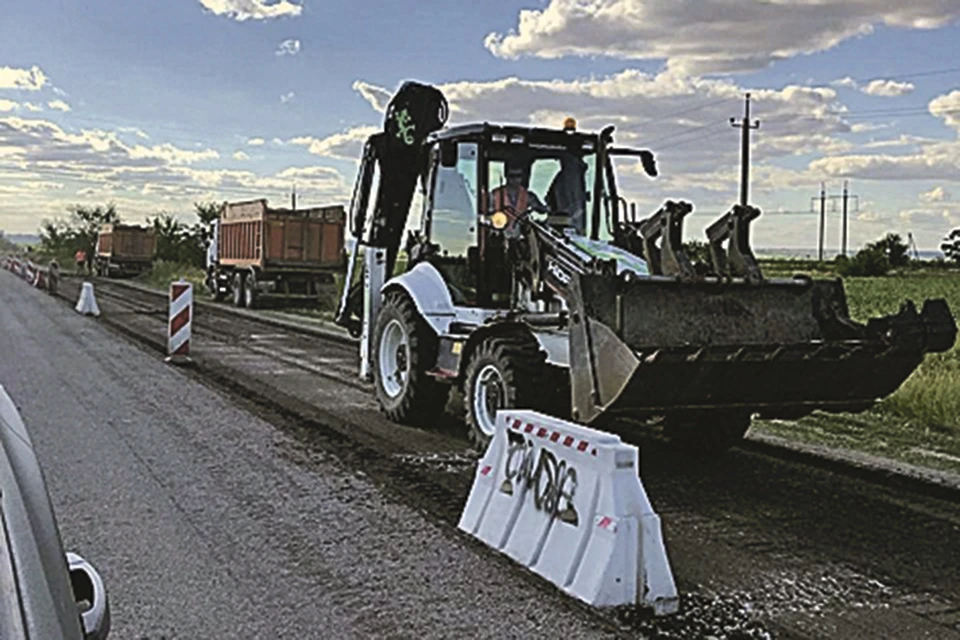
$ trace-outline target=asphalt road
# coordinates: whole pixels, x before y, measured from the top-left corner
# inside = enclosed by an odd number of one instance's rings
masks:
[[[66,547],[78,551],[97,566],[107,583],[113,612],[113,638],[534,637],[595,637],[610,632],[565,598],[549,592],[448,527],[439,526],[419,512],[385,498],[363,475],[314,450],[304,465],[302,449],[280,429],[236,407],[230,400],[63,305],[5,272],[0,272],[0,380],[20,407],[44,469]]]

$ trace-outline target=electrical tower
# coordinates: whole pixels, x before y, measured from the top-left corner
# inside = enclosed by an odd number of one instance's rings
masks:
[[[730,117],[730,122],[733,127],[742,129],[741,152],[741,173],[740,196],[740,204],[744,206],[748,205],[749,164],[750,144],[750,131],[760,127],[760,120],[755,120],[752,124],[750,121],[750,93],[746,93],[745,98],[745,108],[743,120],[738,124],[735,118]]]

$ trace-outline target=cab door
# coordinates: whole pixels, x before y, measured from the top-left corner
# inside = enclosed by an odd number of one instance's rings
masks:
[[[478,186],[479,145],[474,142],[460,142],[456,143],[444,141],[441,145],[440,160],[435,166],[425,222],[424,234],[432,245],[430,261],[443,275],[455,304],[465,306],[476,306],[478,302],[478,210],[479,201]]]

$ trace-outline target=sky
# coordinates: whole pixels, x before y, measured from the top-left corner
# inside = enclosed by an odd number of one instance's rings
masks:
[[[414,79],[440,86],[452,104],[451,124],[483,120],[559,127],[569,114],[587,131],[615,124],[617,144],[645,147],[656,153],[661,175],[651,181],[634,162],[618,165],[621,192],[643,212],[653,213],[667,198],[693,202],[686,237],[703,239],[703,230],[738,198],[740,137],[729,118],[742,117],[744,93],[752,94],[752,115],[762,123],[752,134],[751,202],[765,213],[752,227],[756,247],[812,248],[818,244],[818,216],[809,212],[823,182],[829,196],[840,195],[846,180],[851,194],[850,245],[853,249],[890,231],[913,235],[920,250],[934,250],[949,231],[960,225],[960,0],[530,0],[519,2],[312,0],[35,0],[5,4],[0,21],[0,228],[9,233],[35,233],[42,220],[65,217],[70,205],[115,202],[124,221],[137,222],[164,211],[192,222],[192,202],[268,198],[275,205],[286,205],[295,184],[300,206],[348,203],[362,142],[382,124],[382,109],[402,80]],[[839,198],[828,204],[826,246],[833,253],[840,243]]]

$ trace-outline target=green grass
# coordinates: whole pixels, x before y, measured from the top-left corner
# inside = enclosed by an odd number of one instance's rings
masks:
[[[861,450],[930,467],[960,471],[960,348],[956,345],[944,354],[928,354],[920,366],[897,391],[869,411],[858,415],[816,413],[797,421],[758,421],[755,428],[797,440]],[[945,298],[955,316],[960,315],[960,272],[937,268],[903,269],[895,275],[881,278],[844,278],[851,318],[863,323],[871,317],[896,313],[905,300],[910,299],[921,309],[924,299]],[[805,272],[816,277],[834,277],[828,266],[813,270],[800,263],[764,265],[765,273],[789,276],[797,272]]]
[[[194,296],[200,295],[205,289],[205,274],[203,270],[194,266],[180,263],[159,260],[154,262],[150,271],[137,276],[136,281],[157,288],[165,290],[169,287],[170,283],[178,280],[182,277],[194,285]]]

